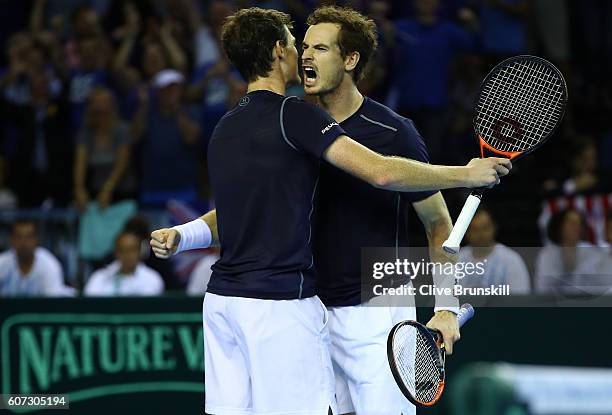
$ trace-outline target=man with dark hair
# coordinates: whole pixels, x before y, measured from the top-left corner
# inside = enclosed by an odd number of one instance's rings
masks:
[[[38,237],[36,223],[30,220],[17,220],[12,226],[10,241],[12,249],[0,254],[0,297],[25,296],[55,296],[74,295],[74,290],[70,287],[65,286],[62,268],[60,263],[54,255],[46,249],[38,246]]]
[[[422,191],[459,186],[475,187],[495,185],[511,166],[509,162],[496,158],[474,161],[464,167],[435,166],[403,158],[381,156],[347,137],[337,122],[322,110],[296,98],[284,96],[287,84],[300,81],[295,40],[289,29],[290,17],[277,11],[252,8],[241,10],[226,20],[222,36],[223,46],[232,62],[248,81],[248,94],[218,122],[209,144],[208,158],[211,182],[218,212],[209,212],[200,219],[173,228],[153,231],[151,244],[157,256],[167,257],[179,251],[221,242],[221,259],[215,264],[203,305],[205,348],[206,412],[217,414],[327,414],[335,405],[332,370],[328,346],[327,311],[315,294],[315,274],[311,249],[311,217],[318,178],[319,163],[322,159],[378,188],[399,191]]]
[[[406,212],[412,204],[427,231],[431,261],[455,262],[456,258],[444,254],[440,247],[450,233],[452,223],[442,195],[437,189],[408,193],[388,192],[375,188],[325,162],[321,164],[316,224],[314,230],[313,249],[318,275],[318,294],[328,308],[332,358],[336,380],[336,393],[340,413],[395,415],[414,413],[415,409],[403,396],[395,384],[387,363],[386,348],[387,336],[394,324],[402,320],[417,319],[412,297],[405,300],[403,306],[373,298],[362,290],[360,251],[364,247],[399,247],[408,245]],[[361,94],[356,84],[364,76],[370,59],[377,48],[377,31],[374,21],[351,9],[329,6],[316,9],[307,20],[309,27],[304,38],[302,61],[305,93],[318,97],[319,105],[328,112],[354,140],[378,153],[396,155],[429,163],[428,152],[423,140],[411,120],[401,117],[385,106]],[[450,297],[437,298],[435,314],[427,325],[442,332],[448,353],[452,353],[453,343],[460,337],[457,323],[458,299]],[[436,286],[452,286],[455,277],[446,278],[442,275],[433,275]]]
[[[89,296],[156,296],[162,294],[164,290],[164,281],[158,272],[141,262],[141,238],[137,233],[123,230],[115,239],[114,261],[107,266],[94,272],[89,279],[84,289],[84,295]]]

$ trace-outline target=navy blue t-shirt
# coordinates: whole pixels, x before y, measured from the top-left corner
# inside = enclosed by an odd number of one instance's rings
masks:
[[[313,247],[318,275],[318,295],[327,306],[345,306],[361,304],[361,248],[407,246],[405,215],[406,204],[422,200],[436,193],[432,191],[407,193],[393,192],[378,189],[324,162],[321,166],[319,189]],[[401,117],[385,106],[366,97],[364,102],[357,112],[340,124],[348,136],[374,151],[387,155],[395,155],[429,163],[426,145],[411,120]]]
[[[311,217],[318,180],[320,159],[330,144],[344,132],[332,118],[320,109],[295,97],[285,97],[269,91],[262,90],[249,93],[220,120],[212,134],[208,149],[208,162],[210,178],[217,209],[217,223],[221,247],[221,258],[212,268],[213,272],[207,291],[214,294],[265,299],[295,299],[314,296],[316,283],[311,246]]]

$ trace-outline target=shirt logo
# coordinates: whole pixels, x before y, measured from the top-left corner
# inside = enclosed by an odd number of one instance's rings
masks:
[[[239,106],[245,106],[250,102],[250,98],[248,96],[244,96],[239,102]]]
[[[339,124],[336,122],[334,122],[330,124],[323,129],[321,131],[322,134],[324,134],[328,131],[334,126],[338,126]]]

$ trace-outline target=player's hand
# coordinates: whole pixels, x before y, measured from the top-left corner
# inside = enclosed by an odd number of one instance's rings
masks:
[[[491,157],[489,158],[481,159],[475,158],[470,161],[467,166],[468,170],[467,187],[474,188],[481,188],[483,187],[490,188],[500,183],[500,178],[508,174],[512,167],[512,164],[510,160],[505,158]]]
[[[426,327],[437,330],[442,334],[445,349],[447,354],[452,355],[454,343],[460,339],[460,333],[456,314],[449,311],[443,310],[435,313],[435,314],[427,324]]]
[[[181,237],[180,233],[176,230],[171,228],[164,228],[162,229],[156,230],[151,233],[151,239],[150,244],[155,255],[159,258],[166,259],[172,256],[176,251],[180,241]]]

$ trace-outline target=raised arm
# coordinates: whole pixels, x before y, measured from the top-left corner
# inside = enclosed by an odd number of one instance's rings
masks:
[[[483,187],[489,187],[499,183],[499,177],[506,175],[511,167],[510,160],[502,158],[473,159],[467,166],[445,166],[433,165],[399,157],[381,155],[370,150],[364,146],[346,136],[340,136],[326,150],[323,156],[331,164],[365,181],[378,188],[386,190],[404,192],[434,190],[462,187],[474,188]]]

